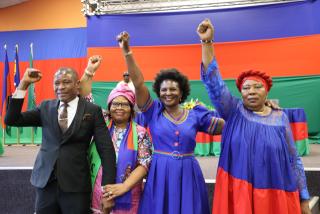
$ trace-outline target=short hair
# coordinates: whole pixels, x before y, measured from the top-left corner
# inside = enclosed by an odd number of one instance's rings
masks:
[[[244,79],[251,76],[255,76],[259,77],[265,81],[268,88],[265,89],[269,92],[273,84],[272,78],[264,72],[260,71],[250,70],[249,71],[245,71],[240,74],[237,78],[236,81],[236,85],[239,91],[241,92],[241,89],[243,82]]]
[[[73,79],[73,80],[78,81],[79,79],[78,73],[72,68],[70,67],[63,67],[59,68],[56,72],[54,76],[61,74],[71,74],[71,75]]]
[[[190,93],[190,84],[188,79],[185,75],[181,74],[178,70],[174,68],[169,68],[171,69],[163,69],[156,75],[154,84],[153,85],[153,91],[158,95],[156,96],[160,97],[160,87],[163,81],[166,80],[171,80],[177,82],[179,86],[180,92],[181,90],[182,95],[181,99],[179,103],[183,103],[187,98]]]

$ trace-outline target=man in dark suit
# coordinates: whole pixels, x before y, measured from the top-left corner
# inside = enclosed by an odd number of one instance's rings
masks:
[[[36,188],[36,214],[54,214],[58,213],[79,214],[86,214],[90,213],[91,182],[87,151],[92,137],[94,137],[103,168],[103,174],[102,185],[110,184],[115,182],[116,171],[115,154],[114,147],[104,121],[101,108],[78,97],[79,91],[79,81],[77,73],[72,68],[60,68],[54,76],[54,89],[57,99],[43,101],[37,108],[21,113],[24,97],[29,84],[37,82],[41,79],[42,75],[39,70],[28,68],[25,73],[17,89],[9,103],[8,111],[5,120],[6,124],[12,126],[42,126],[42,143],[36,159],[31,178],[31,182]],[[103,199],[103,204],[104,212],[108,213],[111,209],[114,203]]]

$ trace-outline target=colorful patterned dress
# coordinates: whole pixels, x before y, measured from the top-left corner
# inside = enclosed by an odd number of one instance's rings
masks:
[[[302,163],[296,152],[295,146],[288,119],[285,113],[280,110],[273,110],[268,116],[260,116],[245,108],[241,100],[232,96],[222,79],[219,73],[216,61],[214,59],[205,74],[202,66],[201,76],[212,102],[216,109],[226,122],[222,135],[221,153],[219,162],[214,196],[213,211],[214,214],[241,214],[248,214],[255,213],[264,214],[274,213],[289,214],[300,213],[300,199],[309,199],[309,194],[306,185],[306,180]]]
[[[209,111],[205,108],[201,106],[197,106],[190,110],[185,110],[179,121],[175,120],[168,115],[164,109],[163,104],[158,100],[153,100],[150,98],[142,111],[138,120],[150,129],[154,149],[152,160],[144,190],[140,203],[139,212],[141,214],[206,214],[210,213],[207,189],[200,166],[194,156],[194,151],[196,143],[195,138],[198,131],[214,134],[218,120],[216,112]]]
[[[127,159],[124,160],[125,168],[122,173],[117,172],[117,179],[117,183],[125,181],[129,176],[132,171],[139,165],[144,166],[148,171],[151,160],[152,146],[151,141],[146,129],[136,124],[136,127],[133,123],[128,123],[127,129],[118,129],[112,124],[108,127],[113,141],[117,157],[117,161],[118,167],[117,171],[119,170],[119,159],[121,155],[119,152],[126,150],[132,150],[133,157],[127,157],[131,154],[129,152],[123,153]],[[141,195],[142,191],[142,182],[140,182],[130,191],[122,196],[115,199],[116,205],[111,214],[133,214],[137,213],[138,208]],[[100,167],[94,183],[92,198],[92,204],[91,209],[94,214],[101,214],[101,201],[102,193],[101,186],[102,172],[102,168]],[[123,200],[123,196],[128,197],[129,194],[130,207],[117,206],[118,204],[122,204],[126,199]],[[135,150],[134,142],[132,142],[131,138],[134,138],[137,137],[137,147]],[[133,126],[136,130],[136,137],[134,133],[130,135],[130,130]]]

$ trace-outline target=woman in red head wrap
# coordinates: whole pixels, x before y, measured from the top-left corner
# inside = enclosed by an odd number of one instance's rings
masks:
[[[306,183],[306,179],[302,162],[296,151],[292,134],[288,119],[285,113],[281,110],[272,109],[265,104],[268,93],[272,86],[272,79],[264,73],[259,71],[247,71],[240,74],[235,82],[241,94],[242,100],[232,96],[221,77],[215,57],[212,43],[214,30],[210,20],[205,20],[198,26],[198,32],[202,45],[202,59],[201,76],[212,102],[222,118],[226,121],[222,136],[222,144],[215,187],[213,209],[213,214],[232,214],[243,213],[250,214],[254,213],[265,214],[273,213],[290,214],[311,213],[308,204],[309,195]]]
[[[267,75],[264,72],[258,71],[249,70],[249,71],[242,72],[238,77],[236,81],[236,84],[239,91],[241,93],[243,102],[246,107],[251,110],[255,112],[257,112],[261,114],[265,113],[270,112],[271,108],[265,105],[267,97],[267,95],[272,86],[272,78]]]

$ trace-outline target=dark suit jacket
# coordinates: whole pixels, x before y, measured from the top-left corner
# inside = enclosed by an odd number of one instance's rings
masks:
[[[31,183],[36,187],[41,188],[45,187],[56,164],[56,174],[59,185],[62,190],[66,192],[87,192],[91,191],[90,169],[88,159],[88,149],[92,136],[94,136],[98,152],[102,161],[103,171],[103,176],[102,183],[103,185],[115,182],[116,170],[115,153],[112,141],[104,121],[101,108],[80,98],[75,116],[72,123],[66,132],[62,135],[58,122],[58,112],[59,100],[50,100],[42,102],[39,107],[32,110],[21,113],[23,103],[23,99],[10,99],[9,104],[8,111],[5,118],[5,124],[12,126],[42,126],[42,143],[36,159],[31,177]]]

